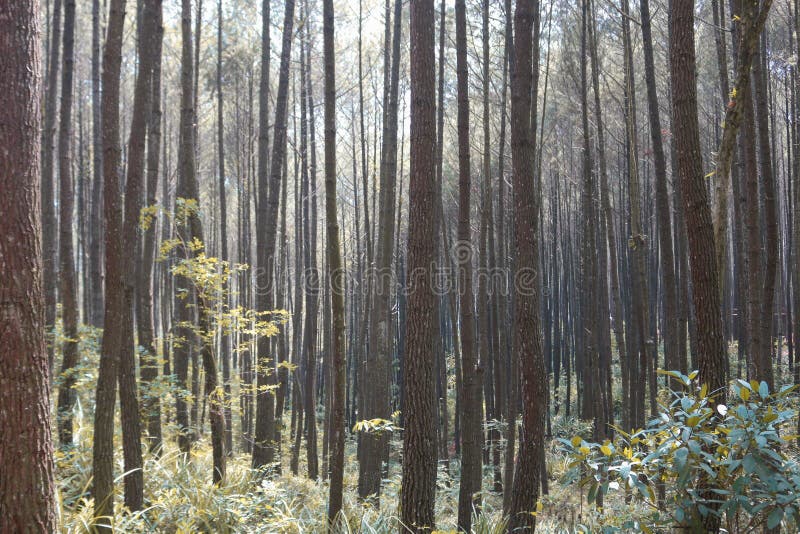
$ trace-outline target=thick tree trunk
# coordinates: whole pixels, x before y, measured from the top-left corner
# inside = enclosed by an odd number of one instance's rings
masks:
[[[545,395],[545,373],[539,315],[537,222],[539,206],[532,180],[536,125],[536,112],[535,97],[538,93],[538,67],[532,74],[532,66],[538,65],[539,9],[537,0],[519,0],[515,12],[515,59],[512,70],[512,99],[511,130],[514,197],[514,236],[515,250],[514,283],[515,288],[513,357],[518,358],[521,374],[523,420],[520,449],[516,464],[507,531],[534,531],[536,517],[529,512],[535,509],[539,495],[540,479],[539,458],[543,447],[546,404]]]
[[[435,40],[433,0],[412,0],[410,7],[410,41],[415,44],[411,49],[410,62],[411,114],[410,141],[409,222],[407,254],[409,273],[421,273],[408,279],[408,309],[403,371],[403,384],[405,388],[402,482],[400,509],[403,523],[414,532],[429,532],[435,528],[434,503],[436,483],[436,444],[433,370],[435,353],[432,336],[435,306],[433,287],[433,274],[430,269],[435,260],[438,227],[435,166],[436,162]]]
[[[40,128],[41,70],[38,2],[34,0],[7,0],[0,3],[4,16],[0,18],[0,69],[3,73],[3,90],[0,94],[0,187],[0,199],[0,276],[0,382],[3,386],[0,390],[0,532],[57,532],[58,518],[50,421],[50,394],[46,345],[42,269],[40,193]]]

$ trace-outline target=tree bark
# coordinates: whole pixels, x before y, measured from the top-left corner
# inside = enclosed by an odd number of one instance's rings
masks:
[[[0,185],[0,213],[0,280],[0,364],[0,447],[0,532],[57,532],[58,518],[50,421],[50,394],[45,329],[41,239],[42,233],[40,204],[41,80],[39,2],[32,0],[7,0],[0,3],[0,65],[3,76],[3,90],[0,94]]]
[[[539,313],[540,307],[538,289],[538,250],[537,233],[539,205],[532,176],[536,128],[535,97],[538,92],[538,66],[539,6],[537,0],[519,0],[515,12],[515,62],[512,69],[512,99],[511,132],[514,198],[514,244],[515,248],[514,283],[515,290],[513,356],[520,362],[523,416],[519,455],[517,457],[507,531],[534,531],[536,518],[533,514],[539,497],[540,477],[539,460],[543,446],[546,404],[545,395],[545,374]]]
[[[435,15],[433,0],[412,0],[410,7],[410,42],[415,44],[411,47],[410,64],[411,113],[410,140],[409,220],[407,255],[409,276],[407,281],[408,307],[403,372],[405,423],[403,442],[402,486],[400,507],[403,524],[415,532],[429,532],[435,527],[434,504],[436,481],[436,454],[435,407],[433,374],[435,353],[432,336],[435,307],[431,267],[435,260],[438,226],[435,171],[436,155],[435,31],[434,27]]]
[[[41,158],[42,185],[41,190],[41,219],[43,234],[42,246],[45,317],[45,326],[47,338],[48,362],[49,370],[52,375],[54,353],[52,330],[55,325],[56,315],[57,263],[58,259],[57,224],[55,209],[54,159],[55,145],[56,121],[58,106],[58,75],[61,44],[61,20],[62,0],[54,0],[52,26],[44,106],[44,122],[42,131]]]
[[[103,53],[102,86],[103,181],[105,232],[105,298],[104,325],[95,405],[93,455],[93,482],[94,516],[100,527],[110,530],[109,518],[113,515],[114,413],[119,362],[119,348],[122,342],[120,335],[123,306],[123,268],[121,235],[122,229],[122,197],[120,183],[120,140],[119,107],[121,55],[125,15],[125,0],[111,0],[108,21],[106,40]]]
[[[481,376],[478,359],[475,353],[473,275],[472,271],[473,251],[471,239],[470,216],[471,185],[467,45],[466,10],[465,0],[455,0],[458,110],[457,116],[459,185],[458,241],[454,249],[458,266],[458,285],[460,296],[460,319],[462,350],[461,426],[462,448],[462,466],[459,492],[458,527],[466,532],[470,532],[473,509],[480,508],[480,497],[475,498],[481,487],[482,458],[481,403]]]
[[[60,287],[61,292],[63,332],[61,379],[58,396],[57,412],[59,440],[62,447],[71,446],[73,441],[73,422],[72,413],[77,396],[73,390],[75,383],[74,367],[78,364],[78,319],[77,285],[73,244],[73,221],[74,199],[71,149],[74,49],[75,15],[75,0],[67,0],[64,6],[63,59],[61,90],[61,109],[59,131],[59,169],[60,191],[59,208],[60,212],[59,231]]]
[[[261,312],[269,310],[273,300],[274,289],[272,275],[274,269],[279,205],[281,196],[281,174],[286,153],[288,91],[295,4],[294,0],[286,0],[278,88],[275,115],[275,126],[268,182],[266,168],[266,146],[261,146],[261,136],[259,140],[259,160],[256,240],[257,244],[256,310]],[[258,392],[256,406],[255,440],[253,450],[253,467],[257,468],[273,463],[276,449],[274,443],[275,429],[273,392],[260,390],[274,383],[274,367],[266,356],[269,350],[269,340],[263,336],[258,339],[256,360]],[[262,72],[260,105],[266,108],[267,90],[264,68],[268,60],[263,59],[264,50],[262,50]],[[268,15],[264,15],[262,31],[268,31]],[[266,127],[266,117],[259,116],[260,127]],[[265,39],[262,35],[262,48]]]
[[[328,261],[328,279],[331,286],[332,323],[332,400],[330,470],[331,475],[328,508],[328,523],[333,527],[342,508],[343,490],[345,419],[345,337],[344,277],[337,212],[336,177],[336,101],[334,34],[334,13],[332,0],[323,0],[323,40],[325,83],[325,126],[324,130],[325,144],[325,183]]]

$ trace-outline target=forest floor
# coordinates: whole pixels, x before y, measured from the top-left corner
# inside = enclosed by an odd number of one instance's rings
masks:
[[[288,446],[282,452],[283,473],[261,479],[250,468],[250,455],[240,451],[228,459],[228,471],[225,485],[216,488],[211,482],[211,448],[206,434],[194,447],[190,463],[181,459],[173,440],[165,440],[165,451],[160,457],[145,453],[145,510],[132,514],[122,506],[121,481],[123,470],[120,444],[116,455],[119,477],[114,522],[116,532],[150,532],[191,533],[195,532],[290,533],[325,533],[328,481],[312,481],[306,477],[305,449],[301,450],[298,476],[288,472],[290,453]],[[618,524],[635,514],[635,507],[627,507],[623,500],[610,497],[602,513],[585,504],[585,490],[565,483],[566,458],[558,449],[557,442],[551,441],[548,448],[549,494],[541,498],[542,508],[537,517],[537,532],[560,533],[580,531],[595,532],[613,516],[613,522]],[[345,508],[348,532],[379,533],[399,531],[398,509],[401,469],[395,456],[402,445],[397,439],[392,442],[393,457],[389,465],[389,476],[383,481],[380,511],[360,503],[357,497],[358,470],[355,441],[348,438],[345,465]],[[91,467],[91,430],[80,432],[80,444],[69,451],[57,450],[57,475],[62,511],[62,532],[87,532],[91,518],[91,502],[89,498]],[[440,469],[436,499],[437,528],[441,532],[455,532],[458,500],[458,461],[451,460],[451,475]],[[474,521],[473,532],[486,534],[502,532],[502,495],[488,490],[492,485],[492,467],[484,467],[483,511]]]

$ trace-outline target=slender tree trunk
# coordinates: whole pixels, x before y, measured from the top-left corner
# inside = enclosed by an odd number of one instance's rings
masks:
[[[217,70],[216,74],[217,96],[217,130],[218,156],[218,179],[220,215],[220,259],[224,262],[229,261],[228,246],[226,185],[224,135],[224,106],[222,82],[222,0],[218,0],[217,56]],[[225,430],[225,444],[227,453],[232,453],[231,401],[230,366],[230,337],[223,327],[220,338],[220,357],[222,365],[223,389],[224,394],[223,403],[226,423]],[[230,292],[226,296],[226,305],[231,306]]]
[[[262,147],[259,138],[259,173],[256,238],[258,254],[257,261],[258,271],[256,279],[256,311],[268,311],[273,301],[274,288],[271,281],[274,269],[279,205],[281,196],[281,174],[286,153],[288,89],[295,5],[294,0],[286,0],[278,88],[275,115],[275,126],[268,184],[266,168],[266,147]],[[255,438],[253,453],[253,466],[257,468],[273,463],[276,449],[273,443],[275,434],[274,397],[270,391],[259,391],[263,387],[274,383],[274,370],[268,358],[269,340],[263,336],[258,339],[256,364],[259,390],[257,396]],[[265,107],[267,98],[267,87],[262,70],[260,104]],[[269,28],[268,15],[264,15],[263,32]],[[266,126],[266,117],[259,117],[260,126]],[[262,69],[268,61],[263,59],[265,53],[262,49]],[[262,48],[265,39],[262,35]]]
[[[752,75],[755,93],[756,122],[759,144],[759,159],[761,186],[764,202],[764,210],[765,250],[761,253],[765,259],[762,284],[760,288],[762,292],[759,323],[761,346],[756,354],[752,355],[756,366],[756,381],[766,381],[772,392],[774,383],[774,375],[772,361],[772,329],[778,254],[778,231],[776,185],[776,179],[773,173],[772,156],[770,145],[769,118],[768,113],[767,74],[762,64],[767,59],[761,56],[766,55],[766,48],[763,43],[757,46],[754,56]],[[749,201],[756,203],[753,196]]]
[[[42,242],[43,254],[43,273],[45,316],[45,329],[47,337],[48,367],[52,375],[54,360],[54,351],[52,333],[56,318],[57,260],[58,262],[57,225],[55,206],[54,161],[56,124],[58,100],[58,75],[61,44],[61,20],[62,0],[55,0],[53,6],[50,47],[49,53],[44,106],[44,120],[41,145],[41,170],[42,174],[41,201],[41,217],[43,236]]]
[[[663,282],[664,315],[663,319],[665,327],[663,331],[665,368],[675,370],[679,368],[677,353],[678,332],[677,311],[677,287],[675,273],[669,200],[666,167],[666,159],[664,153],[656,83],[651,30],[651,19],[648,0],[640,0],[644,56],[645,60],[645,73],[648,101],[648,110],[655,175],[655,185],[657,220],[658,220],[659,256]]]
[[[482,468],[481,447],[482,443],[481,418],[482,409],[480,396],[481,378],[474,337],[474,303],[472,270],[473,252],[470,223],[471,172],[470,165],[469,112],[466,9],[464,0],[455,0],[458,107],[459,213],[458,218],[458,241],[454,250],[458,264],[458,285],[460,296],[460,315],[462,350],[461,428],[462,446],[462,466],[459,492],[458,527],[466,532],[470,532],[473,509],[480,508],[480,497],[475,495],[481,490],[481,474]]]
[[[117,376],[120,355],[118,349],[122,342],[120,334],[123,300],[123,289],[122,282],[123,268],[121,234],[122,228],[122,197],[120,183],[120,140],[119,107],[121,53],[125,14],[125,0],[111,0],[108,21],[106,40],[103,55],[102,86],[103,180],[105,232],[105,299],[104,326],[96,393],[93,442],[93,483],[94,515],[101,527],[110,529],[108,518],[113,516],[114,412],[116,398]]]
[[[373,287],[369,346],[364,385],[365,407],[363,419],[379,418],[390,419],[390,384],[389,380],[391,356],[390,303],[392,291],[392,265],[395,236],[395,215],[396,195],[395,188],[397,164],[397,130],[399,79],[402,1],[395,0],[391,63],[388,56],[389,22],[389,1],[387,0],[386,50],[384,55],[385,81],[385,102],[380,170],[380,205],[374,271],[375,283]],[[361,433],[360,442],[359,498],[369,498],[378,506],[381,486],[382,460],[389,441],[385,434]]]
[[[61,108],[59,132],[59,170],[60,190],[59,208],[60,212],[59,231],[60,286],[62,303],[62,315],[64,340],[62,345],[63,357],[61,372],[62,382],[59,388],[57,412],[59,440],[62,447],[71,446],[73,441],[73,422],[72,413],[77,396],[73,389],[76,380],[74,368],[78,362],[78,313],[77,290],[73,244],[73,219],[74,201],[71,151],[74,49],[75,17],[75,0],[67,0],[64,7],[63,62],[61,89]]]
[[[0,187],[0,199],[0,278],[3,282],[0,286],[0,383],[4,384],[0,393],[0,532],[55,532],[59,530],[50,421],[50,395],[45,329],[41,238],[42,234],[40,203],[41,81],[39,1],[6,0],[0,4],[4,16],[0,18],[0,69],[3,73],[3,90],[0,94]]]
[[[138,342],[144,351],[141,355],[140,364],[143,415],[147,423],[148,445],[151,452],[159,453],[162,446],[161,411],[161,400],[159,395],[151,393],[149,388],[157,380],[159,372],[159,360],[155,343],[153,275],[153,264],[155,260],[156,226],[154,220],[149,227],[142,229],[142,257],[138,277],[136,319]],[[158,184],[162,113],[161,108],[161,64],[163,33],[162,6],[160,0],[155,3],[155,24],[152,37],[153,43],[152,72],[150,82],[150,112],[148,120],[147,157],[147,184],[145,200],[145,206],[156,206]]]
[[[331,298],[333,327],[332,350],[332,408],[331,431],[330,468],[331,475],[328,508],[328,523],[333,527],[342,508],[343,490],[344,457],[345,378],[345,313],[343,288],[344,278],[336,204],[336,101],[334,34],[334,13],[332,0],[323,0],[324,69],[325,73],[325,183],[328,261],[328,279],[331,286]]]
[[[103,147],[101,133],[100,42],[100,0],[92,0],[92,51],[91,62],[92,84],[92,151],[93,179],[91,204],[90,263],[90,296],[91,300],[89,321],[92,326],[103,327],[103,264],[102,245],[103,233],[102,206],[103,198],[102,193],[103,175],[102,165]]]

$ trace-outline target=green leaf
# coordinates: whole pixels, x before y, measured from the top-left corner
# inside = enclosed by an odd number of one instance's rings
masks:
[[[783,517],[783,508],[775,508],[769,515],[767,519],[767,528],[772,529],[779,525]]]

